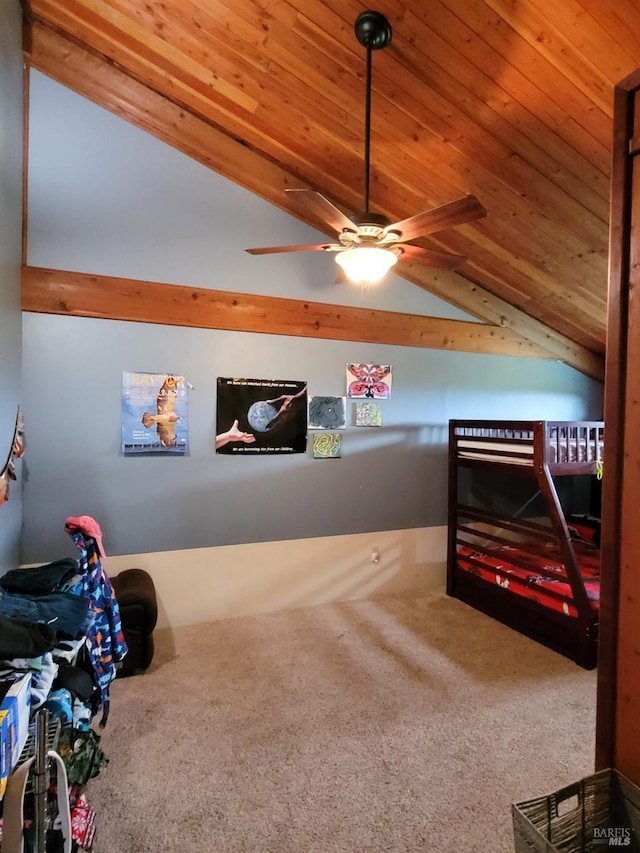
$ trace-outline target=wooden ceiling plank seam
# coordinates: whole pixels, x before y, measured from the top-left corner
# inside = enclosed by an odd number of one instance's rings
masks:
[[[574,149],[568,149],[563,159],[555,159],[555,166],[548,161],[553,155],[536,146],[515,127],[522,151],[541,150],[536,164],[539,171],[546,170],[550,180],[561,185],[566,182],[570,184],[570,191],[577,200],[582,193],[584,207],[591,209],[603,222],[608,223],[608,175],[592,165],[581,163]],[[423,124],[426,111],[430,111],[432,119],[427,126],[434,132],[435,121],[439,120],[431,108],[423,101],[416,100],[416,107],[410,114],[407,109],[410,88],[407,82],[403,96],[404,111],[411,116],[411,123]],[[399,128],[396,100],[394,94],[398,84],[388,81],[387,91],[383,92],[379,84],[374,86],[375,94],[386,99],[383,105],[387,110],[393,110],[395,114],[388,116],[388,127]],[[444,124],[438,135],[452,144],[455,139],[467,140],[474,137],[468,131],[468,121],[466,129]],[[456,106],[455,94],[460,91],[459,80],[452,78],[454,82],[441,94],[443,105],[439,113],[451,117],[450,103]],[[413,63],[411,76],[417,79],[424,78],[423,66],[430,61],[430,56],[422,55],[423,63]],[[499,114],[491,110],[485,122],[486,128],[495,128],[496,121],[509,123]],[[509,138],[513,145],[513,135],[503,132],[506,128],[500,128],[499,132],[493,131],[488,134],[495,140]],[[476,126],[479,118],[478,109],[472,109],[466,114]],[[460,63],[449,62],[441,64],[444,73],[448,74],[447,67],[456,68]],[[393,79],[404,71],[402,59],[393,74]],[[482,112],[486,112],[488,105],[478,97],[477,104],[482,106]],[[410,138],[413,133],[411,125],[402,128]],[[374,84],[378,81],[383,71],[377,69]],[[602,186],[602,191],[592,189],[595,185]],[[590,179],[585,176],[585,168],[589,169]],[[379,116],[377,112],[373,117],[374,123]],[[413,85],[412,92],[417,91]]]
[[[556,292],[559,276],[577,288],[583,289],[584,279],[579,273],[568,277],[562,265],[566,258],[559,254],[556,259],[550,254],[535,255],[519,253],[520,242],[526,243],[526,237],[522,237],[520,241],[510,238],[508,244],[490,238],[486,225],[480,222],[473,226],[460,226],[451,233],[447,241],[434,240],[438,248],[450,249],[456,253],[469,257],[469,262],[478,268],[493,269],[493,274],[497,275],[496,258],[503,269],[509,269],[510,273],[526,276],[521,281],[535,281],[537,292]],[[594,267],[599,268],[603,289],[605,289],[607,270],[606,258],[592,255],[585,267],[584,274],[594,271]],[[473,238],[472,242],[462,239],[464,234],[473,229]],[[501,229],[493,224],[492,231],[500,233]],[[602,307],[606,306],[606,298],[601,298]],[[423,241],[415,239],[414,243],[421,245]]]
[[[571,274],[579,280],[592,269],[594,261],[605,270],[607,253],[606,227],[603,223],[601,238],[595,246],[595,239],[590,245],[565,231],[561,233],[551,217],[541,213],[524,198],[507,185],[496,181],[488,177],[482,184],[473,182],[469,187],[489,210],[494,222],[504,222],[505,228],[512,219],[519,217],[527,221],[527,229],[521,229],[522,237],[518,243],[518,234],[512,233],[510,239],[514,241],[510,247],[520,254],[527,255],[537,251],[545,254],[562,252],[563,256],[572,258]],[[377,203],[382,194],[379,190],[387,186],[386,196],[401,198],[398,192],[398,183],[402,177],[396,168],[393,189],[382,176],[377,176],[374,164],[372,182],[376,199],[375,208],[389,215],[389,211],[384,204]],[[457,161],[450,162],[453,148],[446,149],[440,158],[436,153],[428,156],[423,147],[423,167],[438,163],[441,175],[447,168],[453,182],[461,167]],[[419,194],[420,188],[415,181],[408,183],[404,179],[404,200],[407,212],[428,206]],[[444,237],[444,246],[457,247],[460,228]],[[485,226],[480,222],[472,226],[475,239]],[[372,147],[377,148],[378,137],[373,140]],[[401,158],[394,158],[394,165],[401,162]],[[400,208],[396,206],[393,211],[396,215]],[[412,195],[413,202],[407,194],[407,190]]]
[[[503,22],[495,16],[488,18],[486,5],[480,0],[465,0],[463,12],[458,2],[452,10],[443,0],[431,0],[428,11],[418,4],[412,10],[434,29],[439,22],[438,32],[454,49],[463,44],[474,45],[466,56],[483,74],[487,73],[506,90],[514,101],[530,110],[531,104],[535,105],[535,116],[558,133],[562,129],[562,139],[569,147],[577,152],[582,160],[607,173],[610,169],[609,134],[602,132],[602,120],[590,101],[510,27],[500,26]],[[585,126],[578,125],[573,119],[575,115],[584,113],[588,116],[597,114],[597,121],[591,121]]]
[[[600,0],[580,0],[580,5],[584,7],[589,13],[621,48],[626,51],[627,55],[633,57],[633,61],[637,67],[638,32],[634,24],[638,11],[637,0],[618,0],[614,3],[604,3]]]
[[[141,63],[134,57],[127,72],[131,77],[145,82],[146,86],[178,104],[200,113],[211,113],[208,118],[220,127],[226,126],[229,132],[241,137],[249,123],[222,106],[205,98],[203,94],[189,89],[196,100],[196,104],[186,105],[184,100],[181,81],[168,75],[156,73],[152,66]],[[124,70],[126,67],[123,56],[119,55],[117,59],[112,56],[113,52],[109,43],[104,43],[99,46],[85,44],[56,25],[39,19],[33,19],[31,23],[32,38],[39,39],[58,37],[69,42],[74,42]],[[150,74],[146,73],[145,68],[150,69]],[[215,110],[210,109],[215,106]]]
[[[576,260],[583,256],[598,252],[604,257],[607,251],[606,228],[606,223],[601,223],[599,238],[597,242],[591,229],[587,238],[575,241],[572,251]],[[530,208],[529,201],[516,194],[510,186],[503,184],[506,191],[499,203],[500,207],[510,209],[526,206]],[[439,156],[437,152],[427,160],[426,146],[422,146],[423,166],[428,162],[436,168],[437,163],[443,171],[446,164],[446,157],[450,157],[453,146],[445,151],[445,157]],[[557,225],[553,226],[548,216],[541,215],[538,219],[539,230],[546,230],[546,237],[554,237],[554,245],[557,245],[558,237]],[[473,181],[470,189],[480,196],[487,194],[487,184],[482,185],[479,181]],[[372,142],[372,148],[375,152],[378,147],[385,147],[386,138],[375,132]],[[408,178],[404,180],[414,193],[417,191],[416,180],[409,177],[414,174],[410,168],[407,172]],[[374,161],[373,170],[375,185],[379,188],[383,182],[375,174],[377,167]],[[450,166],[450,172],[452,176],[462,170],[458,163]],[[530,228],[528,232],[528,240],[533,241],[536,233]],[[394,148],[393,161],[395,165],[402,162],[402,158],[396,157]],[[562,209],[565,219],[569,218],[569,212]],[[400,215],[398,207],[393,212],[393,216]],[[487,170],[492,162],[489,157],[487,161]],[[416,207],[411,206],[407,208],[407,213]],[[400,177],[396,171],[396,181]]]
[[[494,250],[489,252],[486,261],[481,251],[476,251],[469,261],[468,267],[474,266],[490,270],[493,262],[495,275],[495,258],[500,260],[499,268],[504,270],[508,269],[512,274],[519,273],[527,280],[535,283],[535,289],[536,295],[542,298],[546,295],[557,294],[559,277],[563,275],[562,266],[554,263],[548,258],[543,258],[536,262],[529,258],[519,256],[512,245],[501,245],[494,240]],[[567,288],[566,293],[577,299],[576,294],[581,293],[589,294],[588,290],[580,286],[582,282],[578,277],[571,281],[577,286],[571,288]],[[606,309],[606,299],[593,297],[589,304],[593,307],[597,304],[601,312]],[[607,267],[604,258],[601,267],[602,280],[606,283]],[[510,281],[514,282],[514,275],[509,275]]]
[[[612,116],[612,80],[593,65],[587,58],[582,55],[558,28],[555,22],[560,17],[565,20],[565,4],[553,3],[552,12],[553,18],[543,15],[529,0],[518,0],[517,7],[509,0],[484,0],[493,10],[527,40],[563,74],[588,96],[605,114]]]
[[[560,7],[550,0],[536,1],[527,0],[527,5],[531,6],[548,21],[563,38],[571,45],[575,55],[581,57],[590,64],[598,74],[603,75],[612,87],[626,74],[629,67],[637,66],[637,41],[628,52],[627,46],[614,39],[608,26],[604,26],[599,16],[593,16],[581,0],[565,0]]]
[[[594,202],[593,206],[598,215],[604,222],[608,222],[608,189],[603,189],[602,193],[594,192],[591,197],[599,200]],[[603,184],[607,184],[608,178],[606,174],[594,172],[592,175],[593,180],[586,180],[582,174],[580,183],[574,182],[573,189],[574,196],[580,191],[585,192],[582,188],[586,184],[590,185],[590,189],[587,190],[587,196],[592,192],[591,188],[594,183]],[[558,175],[564,176],[570,172],[573,167],[570,162],[580,159],[576,155],[574,150],[571,154],[564,162],[558,162],[556,168],[551,171],[556,182]],[[454,138],[449,131],[443,131],[450,139]],[[493,122],[489,118],[488,125],[495,124],[495,119]],[[464,138],[468,137],[468,133],[459,134]],[[585,200],[585,206],[590,207],[589,202]],[[455,67],[456,63],[451,63],[452,67]],[[390,122],[395,126],[398,122]],[[580,164],[578,164],[578,172],[580,168]],[[548,158],[546,152],[544,156]]]
[[[131,7],[131,12],[141,22],[144,29],[148,31],[149,25],[158,30],[159,38],[170,38],[175,42],[180,42],[179,33],[184,30],[182,51],[194,56],[199,64],[204,64],[221,45],[227,46],[231,53],[241,57],[259,73],[266,74],[268,65],[263,49],[268,35],[258,22],[251,21],[246,12],[242,15],[218,2],[215,5],[215,16],[211,4],[200,4],[183,0],[179,4],[171,5],[149,1],[142,4],[119,3],[115,0],[109,0],[122,11],[127,7]],[[253,50],[244,50],[244,46],[252,46]]]
[[[508,301],[469,278],[464,279],[458,278],[452,285],[447,272],[436,271],[427,282],[423,271],[414,270],[410,277],[413,282],[459,307],[473,305],[472,315],[496,324],[517,328],[526,337],[541,346],[551,348],[557,355],[560,360],[569,360],[575,364],[577,359],[589,362],[604,356],[604,347],[596,345],[589,346],[559,333],[551,327],[516,308]]]
[[[254,131],[260,125],[259,120],[254,114],[250,122],[239,120],[234,116],[226,112],[216,116],[216,120],[212,120],[209,116],[205,116],[200,108],[202,102],[194,108],[186,103],[184,97],[171,95],[165,96],[157,84],[141,79],[139,75],[133,74],[133,78],[138,80],[148,88],[171,100],[183,109],[192,111],[221,128],[226,127],[225,132],[230,133],[248,144],[247,139],[250,131]],[[283,132],[279,140],[271,138],[271,149],[264,150],[264,155],[278,161],[286,161],[286,142],[290,135]],[[46,24],[37,21],[32,24],[32,41],[36,41],[36,48],[45,40],[52,41],[56,39],[56,31],[52,29]],[[309,161],[308,166],[328,169],[334,161],[334,153],[329,151],[329,142],[327,142],[327,158],[325,162]],[[69,39],[66,34],[57,33],[57,39]],[[116,62],[115,64],[128,74],[130,73]],[[319,128],[315,138],[321,135],[321,129]],[[300,117],[300,130],[304,118]],[[304,150],[310,151],[308,144]],[[104,56],[98,52],[96,56]],[[73,89],[73,82],[69,87]],[[222,116],[226,117],[226,123]]]
[[[37,10],[34,16],[50,25],[54,25],[72,37],[82,41],[125,67],[129,64],[123,60],[123,54],[139,68],[144,67],[143,76],[150,74],[157,75],[158,68],[164,85],[159,88],[171,87],[175,80],[189,79],[191,89],[204,99],[214,91],[227,102],[227,109],[234,108],[251,115],[257,108],[258,102],[227,80],[207,69],[207,79],[202,79],[200,72],[201,67],[171,46],[167,41],[155,39],[153,48],[144,33],[139,31],[134,22],[112,9],[107,2],[92,3],[88,0],[67,0],[61,5],[55,0],[38,0],[30,5]],[[87,10],[88,15],[81,17],[83,8]]]
[[[184,29],[180,16],[170,17],[171,7],[156,3],[153,8],[146,4],[147,15],[155,20],[149,9],[162,9],[167,20],[156,20],[158,25],[162,23],[162,27],[157,26],[154,28],[170,31],[173,42],[168,42],[157,35],[152,42],[157,46],[151,51],[145,53],[155,57],[170,77],[180,78],[197,94],[202,88],[202,74],[194,73],[194,69],[206,67],[202,65],[204,57],[200,60],[194,60],[191,39],[187,44],[183,37],[181,46],[177,48],[176,43],[180,41],[179,35]],[[228,48],[228,39],[223,31],[215,40],[216,53],[215,59],[220,62],[224,56],[225,71],[215,74],[216,78],[222,79],[235,77],[232,56],[239,68],[248,67],[246,50],[233,55]],[[131,58],[144,53],[133,47],[133,54],[125,42],[112,42],[105,48],[104,40],[97,46],[97,39],[102,39],[103,34],[98,25],[90,31],[94,34],[92,41],[85,37],[98,50],[104,53],[123,67],[129,67],[122,57],[118,58],[118,51],[122,50]],[[44,10],[47,3],[52,4],[47,8],[55,8],[58,14],[54,22],[70,36],[77,35],[82,24],[68,16],[66,25],[62,16],[67,15],[68,11],[66,2],[60,6],[56,0],[37,0],[38,8]],[[257,110],[258,99],[267,82],[274,80],[273,74],[267,75],[267,69],[263,67],[264,81],[251,91],[247,87],[247,94],[252,96],[253,112]],[[316,101],[307,100],[311,111],[323,106],[324,90],[316,88]],[[135,13],[138,7],[133,7],[129,4],[121,4],[121,9],[131,8],[132,24],[137,23]],[[265,64],[257,53],[253,56],[255,69]],[[342,114],[336,115],[336,120],[344,124],[343,120],[349,116],[345,109]],[[245,78],[245,87],[253,86],[253,78],[248,73]],[[288,89],[284,86],[282,90],[284,95],[295,93],[295,86]],[[151,84],[143,72],[138,72],[138,76]],[[281,73],[289,74],[286,66],[282,64]],[[98,8],[109,9],[109,4],[101,3]],[[145,37],[139,31],[135,37],[139,40]],[[213,63],[214,59],[211,51],[209,58]],[[211,38],[215,38],[215,33],[211,33]],[[298,110],[300,116],[306,114]],[[115,0],[111,0],[112,8]],[[294,75],[288,75],[293,80]],[[203,115],[208,115],[205,109]]]
[[[589,245],[593,245],[593,232],[591,232],[590,237],[591,238],[587,240],[583,240],[584,245],[589,246]],[[385,126],[388,129],[392,129],[393,127],[397,127],[397,120],[396,122],[392,122]],[[562,217],[565,218],[567,217]]]
[[[608,204],[609,188],[610,154],[606,145],[600,145],[598,159],[591,159],[582,152],[582,143],[589,135],[583,128],[571,141],[558,131],[565,128],[570,115],[565,108],[561,109],[552,98],[553,87],[547,87],[547,92],[540,89],[540,80],[533,82],[522,75],[518,69],[508,64],[499,72],[501,58],[494,49],[468,27],[465,21],[450,14],[442,32],[438,32],[438,38],[454,52],[453,56],[441,63],[443,67],[449,69],[458,83],[473,92],[478,99],[484,101],[522,136],[528,140],[535,139],[538,147],[561,167],[587,183]],[[430,40],[425,48],[425,40],[421,38],[417,41],[423,53],[440,64],[440,59]],[[473,41],[473,48],[467,55],[458,50],[461,41],[466,45]],[[419,5],[412,11],[417,16],[427,17],[427,12]],[[437,19],[430,8],[428,17],[434,32]],[[463,76],[460,72],[466,66],[469,70]],[[455,21],[459,22],[459,29],[452,26]],[[554,174],[552,165],[547,174]],[[530,105],[535,103],[535,113]]]
[[[494,167],[493,177],[506,182],[507,176],[514,178],[519,191],[524,194],[544,212],[549,212],[548,204],[562,203],[569,221],[579,223],[592,213],[581,201],[562,190],[556,183],[540,172],[519,156],[510,145],[506,145],[501,138],[484,131],[483,113],[488,109],[484,103],[477,101],[463,113],[460,105],[445,101],[450,113],[455,112],[459,126],[449,125],[449,133],[441,136],[455,151],[463,143],[477,151],[483,144],[487,149],[483,160],[488,163],[501,162],[500,174]],[[592,245],[597,232],[603,233],[601,225],[608,223],[608,205],[599,205],[601,212],[597,224],[583,232],[582,239],[585,245]],[[406,72],[408,77],[421,80],[421,68],[407,56],[403,56],[403,71],[398,70],[398,74]],[[521,165],[517,175],[511,175],[510,166],[512,162]],[[372,123],[380,131],[382,121],[379,115]],[[398,127],[398,122],[391,122],[386,126],[390,129]],[[431,92],[431,100],[441,97],[438,92]],[[501,121],[495,113],[490,117]],[[546,210],[544,200],[549,197]],[[429,128],[434,133],[432,121]],[[471,166],[478,165],[470,159]],[[526,184],[520,183],[527,177]],[[483,134],[477,133],[479,127]],[[467,153],[462,151],[463,155],[469,157]]]
[[[424,83],[423,91],[432,89],[447,101],[455,104],[472,120],[480,123],[491,136],[499,140],[507,140],[510,148],[540,172],[582,203],[604,221],[608,221],[608,176],[603,169],[609,166],[608,160],[598,165],[584,161],[575,149],[564,144],[562,138],[547,127],[522,103],[516,104],[524,119],[514,118],[504,107],[514,103],[510,93],[502,87],[502,81],[493,79],[433,31],[422,32],[423,26],[419,18],[411,13],[411,39],[396,39],[396,47],[401,54],[401,65],[408,66],[404,59],[407,52],[411,57],[410,74]],[[520,127],[521,122],[527,126],[526,132]]]
[[[297,42],[290,39],[287,48],[282,48],[278,39],[263,40],[262,45],[256,34],[256,27],[244,20],[242,16],[227,8],[227,21],[207,15],[213,26],[209,29],[200,24],[197,28],[202,40],[206,39],[208,50],[203,49],[198,52],[199,44],[194,42],[184,21],[184,15],[163,3],[156,3],[153,7],[145,6],[148,15],[154,21],[159,13],[152,17],[150,9],[161,10],[164,18],[158,20],[162,25],[162,30],[171,36],[171,44],[203,66],[209,61],[224,59],[225,67],[225,76],[242,78],[243,86],[252,97],[260,100],[266,86],[271,89],[276,83],[283,95],[284,103],[299,100],[298,113],[304,114],[301,104],[308,104],[310,115],[314,109],[322,110],[332,108],[335,113],[334,120],[344,125],[349,116],[350,103],[346,105],[328,91],[330,80],[325,70],[315,69],[301,60],[300,51],[296,50]],[[249,41],[238,39],[239,31],[251,33]],[[298,65],[306,70],[306,81],[301,70],[297,75],[294,70]],[[183,3],[182,8],[194,9],[193,4]],[[305,95],[307,88],[313,93],[313,97]],[[299,86],[301,79],[306,84],[302,90]],[[256,72],[256,77],[249,74],[251,68]],[[321,52],[315,51],[318,57],[322,56]],[[217,7],[226,8],[220,2]],[[317,75],[317,86],[313,75]],[[193,26],[193,17],[189,26]]]
[[[591,140],[596,133],[597,139],[597,153],[592,153],[590,157],[586,153],[582,154],[586,161],[596,165],[608,164],[609,138],[608,132],[598,133],[602,122],[592,122],[591,127],[581,127],[573,142],[572,148],[579,151],[584,139]],[[326,26],[327,8],[325,3],[305,2],[305,14],[314,26],[312,34],[321,33]],[[447,9],[440,3],[430,3],[428,10],[423,12],[421,5],[410,7],[417,16],[421,14],[427,26],[435,27],[438,19],[435,11]],[[564,78],[559,78],[556,69],[529,46],[527,42],[522,41],[522,49],[527,48],[530,62],[535,58],[544,62],[556,76],[555,85],[546,88],[556,90],[559,84],[573,85]],[[594,104],[581,91],[573,87],[574,97],[580,99],[571,112],[577,114],[592,114]],[[484,37],[487,33],[499,35],[503,28],[489,26],[481,34],[481,44],[488,43],[495,56],[500,53],[493,45],[493,40]],[[464,21],[467,22],[472,9],[478,5],[478,0],[465,0],[464,11]],[[449,20],[459,20],[459,0],[455,0],[453,13],[449,12]],[[538,87],[540,82],[539,77],[532,76],[530,84]],[[521,80],[528,80],[523,70],[519,70]],[[455,48],[460,42],[459,38],[450,42]],[[449,63],[448,72],[455,68],[455,63]],[[352,28],[348,28],[349,32],[349,39],[352,39]],[[558,120],[551,123],[558,125],[562,123]],[[394,17],[390,15],[392,24]],[[549,99],[549,93],[544,94]],[[333,17],[329,23],[333,24]],[[354,10],[354,16],[358,13]],[[475,57],[471,57],[472,63]]]
[[[540,51],[536,38],[528,39],[482,0],[464,0],[464,19],[482,39],[493,46],[502,58],[503,63],[514,66],[535,85],[542,85],[550,98],[554,99],[569,114],[577,118],[585,140],[596,139],[600,147],[607,151],[610,147],[610,134],[600,119],[603,110],[596,108],[590,95],[563,74],[562,68],[553,65],[548,56]],[[460,15],[460,8],[455,0],[440,0],[450,5],[453,15]]]
[[[72,90],[149,132],[207,166],[239,183],[259,195],[264,193],[265,186],[279,186],[268,200],[285,210],[285,188],[290,185],[290,176],[278,166],[217,128],[131,77],[96,54],[90,54],[68,41],[62,48],[59,40],[34,38],[26,58],[32,66],[51,76]]]
[[[604,353],[587,347],[558,333],[530,315],[524,314],[508,302],[469,279],[458,279],[453,286],[449,280],[450,274],[439,271],[425,283],[424,275],[414,274],[422,272],[414,269],[407,277],[418,285],[458,306],[474,304],[474,317],[491,317],[494,324],[514,328],[513,323],[517,323],[518,329],[526,330],[525,336],[543,348],[547,348],[555,354],[558,360],[574,366],[581,365],[580,369],[589,375],[594,375],[594,366],[602,363]]]
[[[194,87],[193,83],[187,83],[189,90],[198,98],[198,102],[194,104],[192,98],[190,103],[184,105],[192,108],[195,106],[196,110],[208,118],[212,117],[209,110],[209,116],[206,108],[209,104],[208,100],[203,102],[198,93]],[[250,125],[245,121],[241,128],[236,128],[236,133],[247,135],[247,131],[251,130],[255,124],[256,117],[254,114]],[[147,78],[140,70],[137,76],[142,79],[146,84],[151,86],[158,91],[162,91],[162,86]],[[303,125],[305,115],[300,114],[297,116],[291,115],[292,120],[297,120],[299,126]],[[184,92],[177,94],[176,99],[179,102],[184,103]],[[111,59],[116,58],[116,53],[113,49],[109,49],[108,54]],[[331,158],[330,150],[331,146],[327,144],[327,158]],[[318,136],[321,135],[321,129],[318,127],[313,130]],[[178,79],[178,73],[170,75],[174,82]],[[120,56],[118,63],[123,67],[123,60]],[[283,127],[287,126],[287,122],[283,122]],[[212,119],[217,120],[215,114]],[[330,164],[328,159],[325,165]],[[314,113],[310,111],[310,115]]]

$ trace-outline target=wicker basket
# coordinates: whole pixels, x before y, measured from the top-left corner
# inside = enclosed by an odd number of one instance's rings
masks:
[[[620,847],[627,851],[640,851],[640,789],[614,770],[604,770],[547,796],[512,805],[512,812],[516,853],[601,853],[605,849]]]

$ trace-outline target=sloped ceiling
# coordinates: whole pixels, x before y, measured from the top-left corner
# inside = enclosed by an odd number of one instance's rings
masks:
[[[394,221],[473,192],[488,210],[487,218],[430,236],[423,244],[467,256],[466,266],[454,273],[408,264],[403,270],[408,279],[480,319],[593,376],[601,377],[606,328],[608,230],[614,85],[640,66],[640,5],[631,0],[432,0],[428,4],[381,0],[373,7],[386,15],[394,32],[389,47],[373,53],[370,207]],[[362,209],[364,190],[364,111],[366,52],[354,35],[354,21],[367,6],[352,0],[144,0],[30,0],[25,5],[25,56],[33,66],[148,130],[334,238],[323,223],[307,216],[284,189],[304,186],[319,190],[348,213]]]

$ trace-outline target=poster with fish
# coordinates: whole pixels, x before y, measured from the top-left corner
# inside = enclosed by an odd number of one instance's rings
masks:
[[[382,364],[348,363],[346,370],[347,397],[352,398],[377,399],[389,399],[391,394],[392,374],[391,365]]]
[[[217,454],[240,455],[256,455],[302,453],[306,451],[307,439],[307,383],[303,381],[217,377],[216,431],[215,448]]]
[[[188,406],[187,385],[183,376],[172,374],[123,371],[122,409],[122,451],[124,455],[157,453],[185,455],[188,451]]]

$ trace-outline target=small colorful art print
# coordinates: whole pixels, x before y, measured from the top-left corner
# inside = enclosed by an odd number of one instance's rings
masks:
[[[122,451],[123,455],[156,453],[185,455],[188,450],[188,401],[185,377],[174,374],[123,371],[122,414]]]
[[[380,427],[382,424],[382,415],[380,403],[370,402],[355,402],[355,426],[360,427]]]
[[[229,378],[218,377],[217,382],[217,408],[215,449],[217,454],[240,455],[288,454],[305,452],[307,443],[307,382],[263,379]]]
[[[313,435],[312,444],[313,457],[318,459],[337,458],[341,457],[341,442],[342,438],[340,433],[335,433],[326,432],[322,433],[316,433]]]
[[[322,396],[310,396],[309,401],[308,424],[309,429],[346,429],[346,397]]]
[[[347,397],[352,398],[381,399],[390,399],[392,376],[391,365],[378,364],[348,363],[346,371]]]

